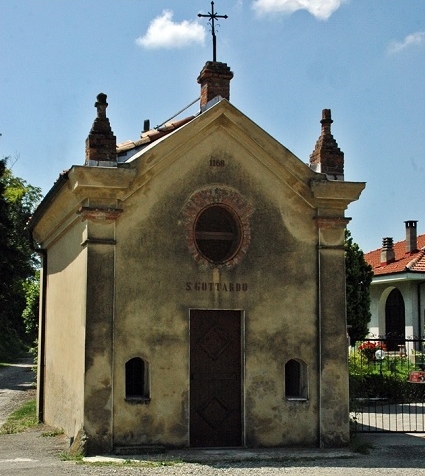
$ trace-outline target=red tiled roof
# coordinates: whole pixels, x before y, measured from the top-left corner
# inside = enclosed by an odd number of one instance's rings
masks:
[[[419,250],[415,252],[409,253],[406,252],[406,241],[400,241],[394,244],[395,260],[389,264],[381,263],[380,254],[381,256],[381,248],[364,254],[366,262],[372,266],[374,275],[384,275],[409,271],[410,272],[425,272],[425,234],[417,236],[417,245]]]
[[[145,146],[153,142],[175,130],[192,120],[195,116],[190,116],[180,120],[166,122],[166,123],[157,128],[142,132],[140,139],[135,141],[128,141],[118,144],[117,145],[117,153],[119,154],[141,146]]]

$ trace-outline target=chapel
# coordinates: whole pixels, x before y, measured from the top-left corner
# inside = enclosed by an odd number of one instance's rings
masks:
[[[84,437],[88,453],[117,451],[121,448],[250,447],[307,446],[336,447],[349,443],[348,377],[344,253],[344,232],[349,219],[345,214],[350,203],[358,199],[366,184],[344,180],[344,156],[331,132],[331,110],[322,110],[321,133],[306,164],[230,103],[230,83],[234,74],[226,63],[208,60],[197,79],[200,86],[199,111],[193,116],[172,120],[153,129],[146,123],[138,139],[118,144],[107,116],[107,95],[100,93],[95,104],[96,116],[86,141],[86,159],[61,174],[34,214],[29,227],[43,257],[38,370],[38,413],[43,422],[62,429],[71,440]]]

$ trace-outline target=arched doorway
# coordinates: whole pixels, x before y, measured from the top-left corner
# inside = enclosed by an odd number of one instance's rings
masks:
[[[400,345],[405,345],[405,308],[403,296],[399,290],[396,288],[390,292],[386,301],[385,310],[385,325],[387,344],[387,350],[392,351],[398,351]]]

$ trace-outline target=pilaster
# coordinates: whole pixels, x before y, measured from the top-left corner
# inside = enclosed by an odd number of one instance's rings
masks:
[[[320,409],[319,413],[320,441],[320,446],[343,446],[349,442],[349,399],[348,376],[348,350],[346,324],[345,279],[345,265],[344,248],[345,228],[348,218],[338,217],[319,217],[316,221],[318,229],[318,293],[319,297],[318,309],[320,376],[319,389]]]
[[[86,232],[81,245],[87,248],[87,280],[85,362],[85,370],[84,429],[88,437],[87,446],[88,452],[92,454],[113,447],[113,344],[114,322],[115,292],[115,222],[123,210],[110,207],[106,208],[96,207],[82,207],[79,211],[80,216],[86,223]]]

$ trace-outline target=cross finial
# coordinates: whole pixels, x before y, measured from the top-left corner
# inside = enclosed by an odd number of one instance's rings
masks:
[[[226,15],[219,15],[214,12],[214,3],[215,2],[211,1],[211,12],[208,12],[208,14],[198,14],[198,17],[204,17],[210,19],[209,24],[211,25],[211,29],[213,40],[213,61],[216,62],[216,41],[215,26],[215,22],[218,18],[222,18],[226,19],[229,17]]]

